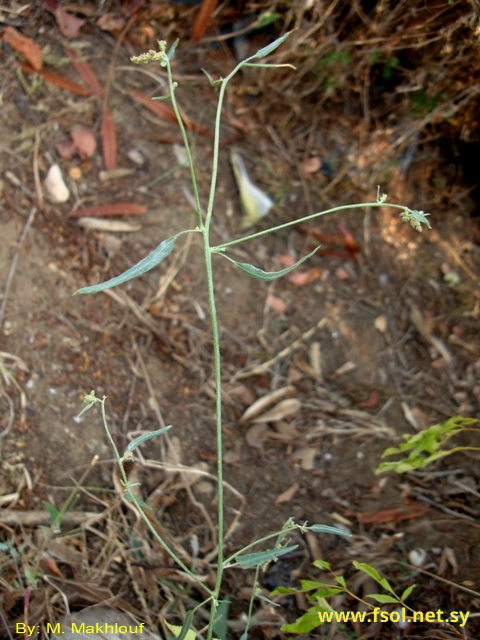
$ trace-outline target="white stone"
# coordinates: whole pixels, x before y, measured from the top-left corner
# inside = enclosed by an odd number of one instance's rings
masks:
[[[45,179],[44,184],[48,199],[55,204],[66,202],[70,196],[70,192],[63,179],[61,170],[58,164],[54,164],[50,168]]]

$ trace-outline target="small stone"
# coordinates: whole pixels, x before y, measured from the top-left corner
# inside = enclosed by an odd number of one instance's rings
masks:
[[[66,202],[70,196],[70,192],[63,179],[61,170],[58,164],[54,164],[50,168],[47,174],[44,184],[48,199],[54,204]]]

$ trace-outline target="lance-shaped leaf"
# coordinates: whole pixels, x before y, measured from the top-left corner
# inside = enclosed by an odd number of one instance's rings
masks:
[[[304,528],[317,533],[328,533],[342,536],[348,538],[352,537],[352,534],[348,532],[332,526],[313,524],[315,525],[310,525]]]
[[[169,425],[158,430],[144,434],[140,436],[134,440],[128,445],[127,450],[128,452],[132,452],[139,446],[150,439],[159,435],[171,429],[172,425]]]
[[[266,272],[247,263],[240,263],[225,254],[221,253],[220,254],[234,264],[240,269],[252,277],[264,281],[270,281],[283,276],[289,273],[302,263],[307,260],[315,254],[319,247],[318,247],[292,265],[284,269],[274,272]]]
[[[265,563],[275,559],[280,556],[289,553],[297,548],[299,545],[293,545],[291,546],[248,554],[235,556],[236,560],[242,569],[248,569]]]
[[[288,32],[273,42],[256,52],[250,59],[262,58],[267,56],[278,48],[289,36],[291,32]]]
[[[126,271],[122,274],[107,281],[99,284],[85,287],[78,290],[72,295],[80,295],[101,292],[119,285],[143,274],[152,269],[163,261],[172,251],[179,234],[163,241],[156,249],[134,266]]]

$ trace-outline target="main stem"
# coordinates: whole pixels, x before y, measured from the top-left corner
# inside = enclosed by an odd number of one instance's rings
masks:
[[[212,640],[213,628],[223,575],[224,516],[223,473],[222,419],[222,409],[220,343],[215,299],[212,264],[212,256],[209,244],[209,225],[207,224],[203,231],[205,265],[206,269],[209,309],[212,329],[213,347],[214,373],[216,392],[216,441],[218,497],[217,501],[218,519],[218,530],[217,534],[218,542],[217,571],[214,592],[215,596],[212,600],[207,640]]]

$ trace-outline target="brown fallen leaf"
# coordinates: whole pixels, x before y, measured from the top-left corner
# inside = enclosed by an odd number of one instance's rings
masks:
[[[280,298],[271,294],[267,296],[266,305],[268,307],[280,314],[285,314],[287,310],[287,306],[285,302]]]
[[[300,466],[305,470],[312,470],[314,467],[314,461],[317,454],[317,449],[314,447],[304,447],[295,451],[292,455],[292,457],[300,461]]]
[[[73,211],[69,214],[69,217],[87,217],[102,216],[125,215],[144,215],[147,211],[147,207],[138,204],[122,202],[124,203],[118,203],[102,205],[80,209]]]
[[[25,37],[14,28],[10,26],[4,31],[3,40],[13,48],[16,52],[20,54],[28,61],[35,71],[39,71],[42,67],[42,52],[40,46],[34,42],[29,38]]]
[[[176,123],[177,121],[175,113],[171,105],[165,103],[160,101],[155,101],[146,94],[141,91],[133,90],[130,93],[134,100],[148,109],[153,113],[170,122]],[[183,114],[181,114],[183,124],[188,129],[197,132],[202,135],[208,135],[209,133],[205,127],[196,123],[192,120]]]
[[[120,31],[124,28],[125,24],[125,20],[122,16],[117,16],[113,13],[105,13],[96,21],[96,25],[102,30],[111,32]]]
[[[322,167],[322,163],[319,157],[310,157],[305,160],[302,164],[302,168],[305,174],[309,175],[317,172]]]
[[[416,504],[406,504],[402,507],[381,510],[371,514],[358,514],[358,521],[364,524],[383,523],[389,523],[412,519],[421,517],[427,513],[428,507],[424,505]]]
[[[92,91],[63,76],[44,69],[37,70],[25,63],[19,63],[20,68],[26,73],[31,74],[36,74],[40,76],[48,83],[59,87],[75,95],[90,96]]]
[[[297,287],[308,285],[317,280],[320,279],[324,271],[323,267],[314,267],[306,271],[302,272],[298,271],[295,271],[289,275],[287,277],[290,283]]]
[[[78,37],[81,28],[84,24],[86,20],[77,17],[61,8],[58,5],[54,13],[55,13],[56,20],[62,34],[69,39]]]
[[[289,398],[282,401],[265,413],[254,419],[254,422],[259,423],[276,422],[299,411],[302,405],[298,399],[294,398]]]
[[[277,497],[274,503],[276,505],[282,504],[290,501],[296,493],[300,487],[299,483],[295,483]]]
[[[77,152],[77,149],[73,141],[63,141],[55,145],[57,151],[61,158],[69,160],[73,158]]]
[[[255,448],[261,448],[266,439],[267,435],[268,428],[266,424],[256,424],[248,429],[245,438],[248,445]]]
[[[104,165],[106,170],[109,171],[113,170],[116,166],[117,160],[117,149],[115,128],[111,112],[108,107],[104,107],[101,131],[102,137],[102,146]]]
[[[86,128],[79,125],[73,125],[70,132],[71,137],[81,159],[84,160],[90,158],[94,155],[96,148],[96,141],[94,136],[91,131]]]
[[[73,51],[65,48],[65,53],[70,59],[75,69],[91,91],[90,92],[102,98],[104,97],[104,90],[99,81],[96,75],[88,64],[88,63],[80,59],[80,57]]]
[[[276,402],[277,402],[286,396],[292,395],[295,391],[295,387],[291,386],[285,386],[287,387],[282,387],[256,400],[245,412],[240,419],[240,422],[245,422],[258,416],[270,406]]]
[[[194,24],[192,32],[192,40],[195,42],[199,42],[205,33],[212,14],[218,4],[218,0],[203,0],[201,8],[199,13]]]

